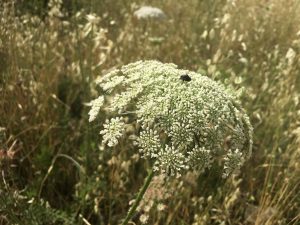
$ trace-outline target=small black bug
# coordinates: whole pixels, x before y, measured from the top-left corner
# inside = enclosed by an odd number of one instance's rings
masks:
[[[188,82],[192,80],[190,76],[186,74],[182,75],[181,74],[180,79],[183,81],[187,81]]]

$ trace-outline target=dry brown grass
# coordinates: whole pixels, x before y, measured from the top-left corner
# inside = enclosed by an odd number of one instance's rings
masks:
[[[299,0],[277,0],[261,1],[257,0],[227,1],[223,0],[207,1],[152,1],[105,1],[79,2],[83,10],[66,15],[35,16],[24,12],[18,16],[12,4],[3,4],[0,9],[0,128],[0,159],[2,199],[5,203],[0,206],[0,224],[21,223],[22,217],[34,222],[29,210],[19,210],[35,204],[47,209],[38,199],[39,197],[49,202],[51,207],[65,213],[65,217],[72,218],[79,224],[84,224],[84,220],[94,224],[116,224],[125,214],[129,203],[143,181],[145,170],[145,163],[127,153],[134,150],[124,142],[124,148],[111,152],[99,151],[98,128],[87,124],[87,110],[84,104],[95,96],[94,78],[116,66],[141,59],[156,59],[166,62],[172,62],[189,69],[198,70],[237,89],[245,86],[246,92],[242,97],[255,129],[255,142],[253,156],[238,176],[225,180],[219,179],[217,174],[206,173],[199,177],[190,174],[181,181],[175,181],[167,187],[175,194],[164,202],[166,208],[161,212],[154,207],[143,214],[149,214],[149,224],[273,224],[300,224],[300,200],[299,192],[300,172],[300,131],[300,90],[300,27]],[[132,15],[135,9],[147,3],[160,8],[169,16],[166,21],[139,21]],[[90,23],[87,18],[89,11],[95,13],[99,19],[90,17]],[[59,218],[55,224],[68,223]],[[12,202],[19,202],[17,211]],[[42,221],[40,217],[36,214],[35,221]],[[62,154],[71,158],[57,157]]]

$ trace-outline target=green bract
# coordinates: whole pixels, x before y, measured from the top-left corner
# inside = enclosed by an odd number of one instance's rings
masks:
[[[240,167],[246,158],[251,155],[253,129],[247,116],[240,106],[235,95],[220,84],[200,74],[186,70],[179,69],[173,64],[166,64],[156,61],[138,61],[115,70],[97,80],[97,84],[103,89],[106,94],[91,102],[90,120],[93,120],[101,109],[107,110],[114,118],[107,120],[100,134],[104,134],[103,141],[111,147],[116,145],[124,132],[127,120],[136,127],[136,137],[134,141],[143,157],[154,160],[154,169],[169,175],[178,175],[187,170],[202,170],[210,167],[214,160],[224,160],[224,175],[228,175]]]

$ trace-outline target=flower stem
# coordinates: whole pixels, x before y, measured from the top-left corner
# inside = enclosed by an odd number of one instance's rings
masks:
[[[148,175],[144,183],[142,188],[140,190],[137,197],[134,202],[122,224],[123,225],[127,225],[129,221],[133,216],[133,215],[137,208],[145,193],[150,184],[152,179],[154,175],[154,170],[153,172],[152,168]]]

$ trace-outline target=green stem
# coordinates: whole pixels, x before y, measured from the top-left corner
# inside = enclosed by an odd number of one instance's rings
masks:
[[[133,216],[133,215],[137,208],[145,193],[150,184],[152,179],[154,175],[154,171],[152,170],[151,170],[148,175],[145,181],[143,186],[140,190],[136,199],[134,202],[122,224],[123,225],[127,225],[129,221]]]

